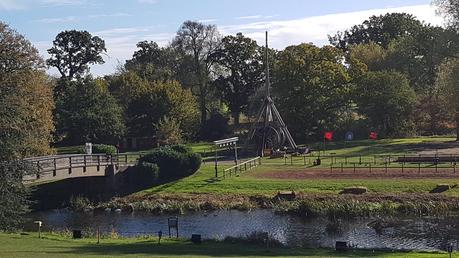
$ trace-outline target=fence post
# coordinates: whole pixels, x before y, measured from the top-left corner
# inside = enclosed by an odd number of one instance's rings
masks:
[[[83,156],[84,162],[83,173],[87,172],[86,171],[86,168],[87,164],[86,155]]]
[[[353,164],[353,169],[354,175],[356,172],[356,166],[354,162]]]
[[[290,162],[292,166],[293,164],[293,155],[290,156],[291,162]]]
[[[369,173],[371,173],[371,163],[369,163]]]
[[[341,173],[343,173],[343,163],[341,163]]]
[[[374,164],[376,164],[376,155],[374,155],[373,159],[374,157]]]
[[[402,175],[404,172],[404,162],[402,162]]]
[[[345,162],[346,166],[347,164],[347,156],[344,156]]]
[[[420,172],[421,172],[421,163],[420,162],[418,163],[418,173],[420,175]],[[420,161],[420,160],[419,160]]]
[[[305,167],[306,163],[306,156],[303,156],[303,164]]]
[[[285,162],[287,162],[286,159],[287,161],[287,156],[285,154],[284,157],[284,165],[288,164]]]
[[[387,165],[388,167],[387,162],[385,162],[385,172],[387,175],[387,170],[388,168],[387,169]]]
[[[73,158],[69,157],[69,169],[68,173],[71,174],[72,172],[72,159]]]
[[[53,176],[54,178],[57,174],[57,162],[55,157],[53,160],[54,165]]]

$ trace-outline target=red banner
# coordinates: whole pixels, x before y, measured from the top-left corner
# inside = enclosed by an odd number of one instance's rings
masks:
[[[377,133],[375,132],[370,132],[369,138],[373,140],[377,140]]]
[[[333,133],[332,131],[328,131],[324,133],[324,139],[330,141],[332,141],[333,137]]]

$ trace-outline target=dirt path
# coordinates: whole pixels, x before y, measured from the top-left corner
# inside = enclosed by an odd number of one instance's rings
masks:
[[[313,169],[277,171],[257,172],[251,173],[251,177],[274,179],[418,179],[427,178],[431,179],[436,178],[455,178],[459,179],[459,168],[455,171],[451,168],[446,169],[444,168],[438,168],[437,172],[434,168],[421,168],[421,172],[416,168],[406,168],[402,170],[398,168],[396,169],[392,169],[388,168],[387,171],[383,168],[372,168],[370,173],[369,168],[356,168],[356,170],[349,168],[341,170],[340,168],[333,168],[333,170],[327,169],[315,168]]]

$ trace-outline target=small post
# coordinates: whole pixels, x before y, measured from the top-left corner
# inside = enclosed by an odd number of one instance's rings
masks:
[[[388,168],[387,169],[387,165],[388,167],[387,162],[385,162],[385,172],[387,175],[387,170]]]
[[[353,164],[353,169],[354,175],[356,172],[356,166],[354,162]]]
[[[98,226],[97,229],[97,244],[101,243],[100,242],[100,226]]]
[[[285,154],[284,157],[284,165],[288,164],[287,163],[287,162],[286,159],[287,161],[287,156]]]
[[[72,159],[73,158],[69,157],[69,169],[68,173],[71,174],[72,172]]]
[[[404,162],[402,162],[402,175],[404,172]],[[404,158],[404,160],[405,160],[405,159]]]
[[[293,155],[290,156],[290,161],[292,162],[290,162],[292,166],[293,164]]]
[[[341,163],[341,173],[343,173],[343,163]]]
[[[84,161],[83,173],[87,172],[86,171],[87,162],[86,155],[83,155]]]
[[[305,167],[306,163],[306,156],[303,156],[303,164]]]
[[[57,162],[55,157],[53,160],[54,165],[53,163],[54,168],[53,172],[53,176],[54,178],[57,174]]]
[[[369,173],[371,173],[371,163],[369,163]]]
[[[161,243],[160,244],[162,236],[162,231],[160,231],[162,230],[158,231],[158,245],[162,244]]]
[[[217,146],[215,146],[215,166],[214,164],[215,168],[215,176],[217,179],[218,175],[218,165],[217,154],[218,154],[217,150]]]
[[[422,163],[418,162],[418,174],[420,174],[421,170],[421,164]]]
[[[42,221],[34,221],[35,225],[36,223],[38,227],[38,237],[40,240],[41,236],[41,233]]]

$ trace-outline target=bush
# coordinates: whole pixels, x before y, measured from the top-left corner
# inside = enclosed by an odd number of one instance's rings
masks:
[[[198,154],[192,152],[190,148],[180,145],[171,146],[158,148],[154,150],[140,159],[139,163],[145,162],[157,164],[159,168],[159,172],[160,178],[164,179],[179,178],[191,175],[198,170],[201,164],[201,156]]]
[[[206,140],[215,140],[223,138],[229,131],[229,127],[228,123],[229,119],[223,115],[219,113],[215,113],[211,115],[210,119],[204,122],[204,125],[201,130],[201,139]]]
[[[135,166],[135,183],[140,184],[138,185],[150,186],[154,184],[158,181],[159,177],[159,167],[155,164],[148,162],[140,162],[139,164]]]
[[[116,147],[112,145],[99,144],[95,144],[92,146],[92,150],[93,154],[106,154],[113,155],[117,153],[117,151]]]

